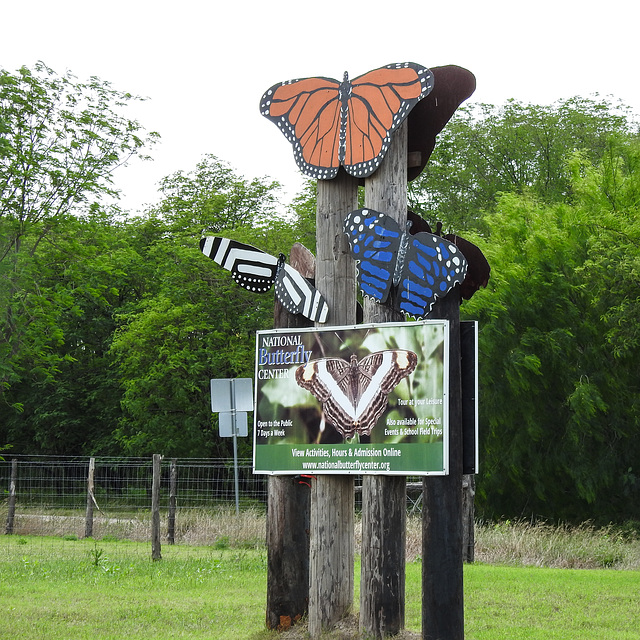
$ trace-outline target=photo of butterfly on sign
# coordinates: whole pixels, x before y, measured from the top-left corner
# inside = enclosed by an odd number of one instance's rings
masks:
[[[256,357],[256,402],[254,438],[254,468],[257,473],[287,473],[311,471],[315,473],[443,473],[447,462],[448,388],[448,323],[444,320],[341,327],[258,331]]]
[[[414,63],[406,62],[384,66],[350,80],[346,71],[342,81],[324,77],[312,77],[281,82],[266,90],[260,102],[260,113],[273,122],[293,146],[295,162],[304,174],[316,179],[333,179],[341,166],[352,176],[366,178],[376,171],[390,146],[392,134],[404,121],[417,103],[430,93],[434,85],[434,75],[427,67]]]

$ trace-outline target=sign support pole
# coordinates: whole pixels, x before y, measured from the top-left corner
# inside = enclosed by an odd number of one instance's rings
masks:
[[[399,633],[405,626],[405,598],[406,476],[366,475],[362,481],[362,544],[360,606],[360,632],[367,637],[382,638]],[[388,152],[377,171],[365,181],[365,207],[383,212],[396,220],[403,229],[407,218],[407,120],[395,132]],[[402,316],[390,306],[382,305],[366,298],[363,305],[363,322],[383,323],[403,320]]]
[[[309,631],[311,638],[318,638],[324,629],[331,628],[352,609],[354,590],[354,476],[321,475],[312,481],[311,502],[311,513],[309,619]],[[316,228],[317,251],[316,266],[316,287],[323,294],[329,306],[328,325],[355,325],[357,296],[355,273],[355,262],[351,257],[346,236],[342,230],[343,220],[346,214],[357,208],[358,181],[341,170],[333,180],[318,181]]]

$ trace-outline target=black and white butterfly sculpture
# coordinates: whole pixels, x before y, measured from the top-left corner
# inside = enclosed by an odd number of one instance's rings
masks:
[[[224,268],[230,271],[234,280],[245,289],[259,293],[267,292],[275,284],[276,295],[288,311],[293,314],[301,314],[314,322],[325,323],[328,312],[328,306],[324,298],[316,288],[295,269],[286,263],[284,253],[277,258],[250,245],[217,236],[207,236],[200,239],[200,249],[208,257]]]
[[[455,244],[435,234],[425,232],[409,235],[409,222],[403,231],[396,221],[383,213],[368,209],[360,209],[347,214],[342,230],[348,235],[352,256],[358,261],[358,283],[363,294],[381,303],[386,302],[392,285],[398,287],[398,295],[394,305],[404,314],[421,319],[429,313],[437,297],[442,297],[457,284],[464,282],[467,269],[467,260]]]
[[[351,438],[355,435],[368,436],[387,407],[388,403],[388,394],[405,378],[415,370],[417,363],[417,354],[408,350],[397,349],[371,353],[358,361],[356,354],[351,356],[350,362],[340,358],[329,357],[313,360],[297,368],[295,378],[298,385],[312,393],[322,404],[326,421],[333,425],[343,438]]]

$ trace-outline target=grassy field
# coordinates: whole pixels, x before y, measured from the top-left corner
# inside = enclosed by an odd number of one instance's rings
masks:
[[[264,630],[266,594],[266,550],[252,537],[244,540],[235,526],[236,536],[221,536],[210,546],[179,545],[162,547],[163,560],[151,562],[149,544],[111,539],[81,540],[72,535],[54,537],[16,535],[3,537],[0,542],[0,638],[63,640],[166,640],[177,638],[258,640],[306,638],[304,624],[281,635]],[[477,550],[486,560],[465,567],[465,623],[467,640],[561,639],[566,640],[637,640],[639,627],[638,598],[640,591],[640,549],[637,537],[612,530],[574,529],[507,523],[478,529]],[[421,564],[418,556],[407,564],[406,629],[403,638],[418,638],[421,624]],[[341,640],[357,637],[355,616],[326,638]],[[355,567],[357,609],[359,565]],[[557,567],[602,567],[586,569]],[[486,563],[491,553],[494,564]]]

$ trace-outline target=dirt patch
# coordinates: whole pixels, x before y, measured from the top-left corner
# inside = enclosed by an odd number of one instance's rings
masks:
[[[359,636],[359,618],[358,614],[353,614],[346,617],[337,623],[334,630],[322,634],[321,640],[364,640],[363,636]],[[279,636],[282,640],[307,640],[309,639],[307,622],[302,622],[281,633]],[[406,630],[402,630],[398,635],[394,636],[394,640],[421,640],[422,634]]]

